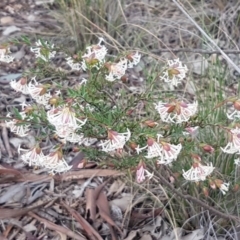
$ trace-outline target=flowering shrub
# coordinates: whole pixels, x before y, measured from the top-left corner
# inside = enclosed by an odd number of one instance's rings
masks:
[[[225,154],[240,154],[240,128],[235,122],[240,116],[239,98],[231,98],[223,102],[230,102],[235,110],[225,114],[233,122],[231,128],[221,126],[221,130],[229,134],[229,141],[225,147],[218,146],[214,147],[207,143],[201,141],[200,133],[210,124],[199,115],[199,104],[197,99],[188,99],[171,96],[151,94],[154,87],[159,88],[159,82],[167,84],[172,88],[182,83],[183,79],[187,78],[188,67],[178,59],[168,60],[167,66],[159,77],[146,81],[146,91],[136,95],[130,94],[126,91],[117,92],[115,84],[125,85],[126,75],[141,61],[141,56],[138,51],[123,53],[117,58],[108,57],[108,50],[101,37],[96,45],[88,46],[84,52],[73,56],[65,55],[66,66],[72,70],[78,72],[81,80],[73,86],[63,85],[56,80],[46,83],[42,83],[38,76],[25,76],[17,80],[12,80],[10,84],[14,90],[28,96],[32,99],[30,104],[23,103],[21,107],[7,114],[6,124],[10,131],[22,137],[26,136],[36,125],[40,128],[37,145],[31,149],[23,149],[20,145],[18,151],[22,160],[30,166],[42,167],[52,174],[67,172],[73,167],[64,159],[65,146],[70,145],[76,147],[80,150],[105,160],[109,157],[127,162],[135,167],[136,181],[140,184],[148,178],[149,182],[153,175],[148,169],[148,163],[154,164],[157,170],[162,166],[166,166],[182,175],[178,179],[182,181],[189,181],[189,184],[200,184],[205,195],[207,194],[206,188],[218,189],[225,195],[230,185],[223,178],[210,160],[216,152],[220,154],[220,149]],[[60,50],[47,42],[39,40],[31,50],[37,59],[39,66],[50,63]],[[46,131],[49,138],[56,142],[56,146],[48,151],[41,148],[41,142],[46,136]],[[0,49],[0,61],[9,63],[13,60],[8,49]],[[147,112],[149,107],[153,117],[141,117],[138,108],[139,104]],[[80,76],[83,72],[87,73],[87,79]],[[40,123],[44,123],[44,130]],[[240,161],[235,160],[236,165]],[[222,103],[217,108],[222,107]]]

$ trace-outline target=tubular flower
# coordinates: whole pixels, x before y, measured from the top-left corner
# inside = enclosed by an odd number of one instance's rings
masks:
[[[65,105],[63,106],[58,106],[60,107],[50,109],[47,113],[47,118],[50,123],[56,127],[59,127],[66,126],[75,130],[80,128],[86,123],[87,119],[81,120],[80,119],[76,117],[76,113],[73,111],[71,107]]]
[[[28,91],[31,96],[36,102],[45,106],[48,106],[49,101],[51,97],[52,97],[50,93],[46,93],[47,89],[44,85],[39,84],[34,77],[34,79],[33,77],[28,85]]]
[[[104,141],[100,141],[102,142],[98,145],[102,147],[102,151],[106,152],[110,152],[115,150],[119,150],[123,149],[124,146],[126,142],[130,139],[131,135],[131,133],[128,128],[126,133],[119,133],[115,131],[111,130],[108,130],[108,140]]]
[[[181,101],[174,101],[170,103],[164,103],[160,101],[158,104],[155,104],[155,108],[158,112],[162,121],[170,123],[171,122],[176,123],[180,123],[188,121],[192,115],[196,114],[198,105],[196,101],[192,104]]]
[[[240,99],[238,99],[234,101],[233,104],[234,110],[229,114],[227,113],[228,120],[229,119],[231,120],[240,119]]]
[[[137,167],[136,176],[136,180],[138,183],[142,183],[146,178],[146,176],[149,180],[150,179],[152,178],[154,174],[149,172],[150,171],[146,170],[146,166],[144,162],[142,161],[140,161]]]
[[[98,69],[102,66],[105,61],[105,57],[107,53],[107,49],[103,44],[102,46],[102,42],[104,42],[104,40],[103,38],[99,38],[99,41],[97,45],[90,46],[86,48],[87,52],[82,56],[83,59],[82,64],[82,68],[85,72],[88,67],[88,66],[97,68]]]
[[[6,121],[5,124],[6,122],[6,127],[11,129],[10,130],[10,131],[16,134],[21,137],[27,136],[29,131],[30,131],[30,124],[25,124],[23,120],[13,119],[10,121]],[[11,114],[7,114],[7,116],[5,117],[12,118],[11,115]]]
[[[214,182],[215,184],[219,189],[222,193],[224,196],[229,189],[229,185],[231,184],[227,183],[226,183],[219,179],[215,179]]]
[[[233,154],[235,153],[240,154],[240,129],[238,128],[234,128],[236,129],[231,129],[229,132],[230,136],[230,140],[227,145],[223,148],[221,148],[222,151],[226,153]]]
[[[194,126],[196,127],[188,127],[184,129],[187,131],[183,131],[183,135],[188,136],[189,135],[193,138],[195,138],[198,134],[199,130],[199,126]]]
[[[56,131],[55,131],[58,136],[58,137],[62,138],[63,142],[67,142],[66,141],[74,143],[82,144],[85,140],[84,135],[82,134],[77,134],[74,129],[67,126],[56,126]]]
[[[9,49],[10,48],[0,48],[0,62],[4,62],[9,63],[13,61],[14,59],[15,58],[7,54],[10,53],[11,53]]]
[[[22,155],[20,157],[22,161],[30,166],[42,166],[45,159],[45,157],[42,151],[38,146],[33,148],[30,150],[20,148],[20,145],[17,152]],[[21,154],[21,152],[25,152],[26,153]]]
[[[35,53],[35,56],[36,58],[40,58],[46,62],[50,61],[48,60],[54,57],[56,53],[56,51],[50,51],[54,48],[54,44],[49,44],[46,40],[45,42],[41,42],[39,39],[35,44],[36,44],[36,47],[31,47],[31,52]]]
[[[65,172],[71,169],[72,167],[73,166],[69,166],[63,157],[61,149],[58,149],[57,151],[49,153],[45,158],[44,165],[47,169],[49,169],[51,174],[60,173]]]
[[[121,79],[122,76],[124,76],[128,66],[128,60],[124,58],[117,63],[106,63],[105,65],[108,69],[110,74],[106,75],[106,80],[111,82],[117,80],[117,79]]]
[[[67,63],[71,68],[73,70],[77,71],[81,70],[81,64],[77,62],[76,63],[72,57],[67,57],[69,58],[66,58]]]
[[[138,52],[137,50],[137,52],[128,54],[126,57],[127,61],[128,59],[127,68],[132,68],[138,64],[140,62],[141,56]]]
[[[202,181],[206,180],[206,177],[210,175],[213,172],[214,168],[211,163],[206,166],[203,165],[199,162],[194,162],[191,168],[187,171],[183,170],[183,176],[186,180],[195,182]]]
[[[168,68],[167,70],[163,72],[163,76],[160,77],[161,80],[163,80],[168,83],[171,83],[172,86],[177,86],[186,76],[186,74],[188,70],[187,66],[182,64],[182,63],[179,59],[176,59],[172,60],[168,60],[167,65],[168,63]]]
[[[26,105],[24,102],[22,105],[22,110],[24,111],[19,112],[20,118],[22,119],[16,119],[11,116],[11,113],[8,113],[6,117],[12,119],[9,121],[5,121],[7,129],[8,128],[10,128],[10,131],[22,137],[26,136],[30,130],[30,124],[27,124],[25,121],[27,117],[26,112],[28,111],[28,107],[30,110],[31,106],[30,105]],[[31,119],[31,117],[28,117],[28,119]]]
[[[19,92],[22,92],[24,94],[29,94],[28,86],[27,83],[27,79],[25,78],[20,78],[18,81],[14,80],[13,79],[10,83],[10,85],[15,91]]]
[[[149,138],[147,141],[147,145],[145,147],[141,148],[137,147],[135,150],[139,153],[143,150],[147,148],[148,150],[146,158],[153,158],[157,157],[159,158],[157,162],[159,164],[169,164],[176,160],[182,148],[182,145],[180,144],[176,145],[170,144],[164,141],[160,140],[161,135],[159,133],[158,138],[156,142],[153,138]]]

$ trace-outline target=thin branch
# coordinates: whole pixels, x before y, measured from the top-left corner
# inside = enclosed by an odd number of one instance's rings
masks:
[[[153,53],[158,54],[164,52],[175,52],[173,53],[180,52],[190,52],[194,53],[209,54],[221,54],[221,52],[217,50],[209,50],[197,49],[181,48],[174,49],[168,48],[170,49],[159,49],[151,51]],[[225,53],[232,54],[240,54],[240,50],[224,50]]]
[[[240,73],[240,69],[226,54],[214,41],[215,40],[212,40],[200,26],[194,20],[184,9],[180,4],[180,1],[176,0],[172,0],[174,3],[184,14],[194,25],[206,38],[222,55],[229,64],[232,65],[235,70],[239,73]]]
[[[175,194],[183,199],[189,200],[195,203],[199,206],[203,207],[205,209],[210,210],[208,211],[222,218],[235,221],[240,222],[240,218],[237,216],[231,215],[227,213],[224,213],[220,211],[215,208],[210,206],[199,199],[196,198],[190,195],[181,192],[177,189],[162,176],[152,168],[150,167],[153,172],[154,170],[154,173],[159,179],[162,184],[170,189]]]

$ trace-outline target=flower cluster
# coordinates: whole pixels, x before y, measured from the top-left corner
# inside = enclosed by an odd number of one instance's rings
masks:
[[[53,51],[54,47],[54,44],[50,44],[46,41],[44,42],[40,40],[39,40],[35,43],[36,45],[36,47],[31,47],[30,51],[31,50],[34,53],[36,58],[39,58],[46,62],[47,62],[52,58],[55,56],[56,52],[57,51]]]
[[[19,147],[18,151],[24,163],[28,164],[30,166],[44,167],[52,174],[60,173],[65,172],[71,169],[72,167],[73,166],[69,166],[63,157],[61,148],[49,153],[49,154],[45,156],[42,151],[42,149],[38,146],[36,146],[29,150],[23,149]]]
[[[10,61],[11,63],[14,59],[15,58],[7,54],[11,53],[9,48],[0,48],[0,62],[10,63]]]
[[[31,149],[26,150],[19,146],[18,150],[23,162],[30,166],[45,167],[51,174],[62,173],[71,169],[64,157],[62,150],[63,146],[68,142],[78,150],[83,147],[90,147],[92,143],[86,136],[93,136],[96,140],[95,148],[115,156],[124,156],[128,154],[132,157],[140,158],[139,154],[144,151],[145,160],[141,159],[136,167],[136,180],[139,184],[153,177],[153,173],[149,172],[144,161],[148,159],[153,159],[155,164],[168,166],[156,166],[163,169],[171,167],[180,156],[185,156],[188,149],[184,143],[185,139],[192,143],[198,140],[198,147],[205,152],[214,154],[214,148],[198,139],[198,129],[203,126],[202,122],[195,118],[198,108],[198,101],[189,101],[182,98],[166,100],[159,97],[154,106],[156,115],[160,115],[161,121],[150,120],[144,119],[140,121],[138,130],[134,131],[134,127],[138,123],[129,124],[130,114],[123,114],[133,109],[135,104],[142,100],[142,95],[136,102],[135,100],[119,114],[112,116],[108,112],[109,105],[104,109],[105,102],[96,98],[103,92],[102,88],[107,88],[112,85],[106,81],[113,82],[124,78],[128,69],[135,67],[140,62],[141,56],[138,51],[125,53],[116,59],[109,61],[107,57],[108,50],[104,44],[104,40],[100,38],[98,43],[87,47],[83,53],[71,57],[64,53],[67,64],[75,71],[88,71],[89,80],[84,79],[80,76],[81,82],[76,84],[71,89],[72,83],[62,86],[56,82],[53,87],[51,82],[47,84],[43,84],[34,77],[29,80],[24,77],[10,82],[11,87],[16,91],[30,96],[34,103],[32,106],[24,104],[21,111],[15,114],[18,116],[12,119],[13,113],[7,115],[6,126],[14,133],[22,137],[29,133],[32,122],[39,124],[44,119],[41,129],[47,129],[46,134],[50,133],[53,140],[61,141],[61,147],[56,147],[51,151],[47,153],[37,145]],[[229,190],[229,184],[213,177],[214,168],[211,162],[203,163],[197,154],[189,170],[183,170],[183,179],[193,182],[208,181],[210,186],[218,189],[224,194]],[[185,78],[188,71],[187,66],[177,59],[167,61],[168,66],[160,78],[171,87],[176,86]],[[38,40],[35,47],[30,48],[36,57],[47,62],[55,56],[56,52],[53,44]],[[229,129],[230,140],[226,147],[222,148],[223,152],[240,154],[240,128]],[[234,120],[240,117],[240,100],[233,98],[232,103],[235,110],[227,116]],[[134,147],[125,146],[133,134],[134,141],[138,139],[146,139],[146,146],[141,147],[135,143]],[[9,51],[5,49],[0,49],[0,61],[10,62],[14,59],[7,55]],[[162,132],[156,137],[149,137],[158,132]],[[103,131],[106,131],[106,138],[103,140]],[[185,134],[191,137],[181,137]],[[75,146],[80,143],[82,147]],[[85,123],[90,123],[87,128]],[[173,124],[181,124],[174,127]],[[116,119],[121,115],[121,119]],[[104,96],[110,95],[104,93]],[[127,129],[122,131],[118,129]],[[182,151],[184,145],[186,148]]]
[[[237,153],[240,154],[240,128],[236,127],[236,128],[229,130],[230,140],[227,145],[223,148],[221,148],[222,151],[226,153],[231,154]]]
[[[141,160],[138,165],[136,171],[136,180],[138,183],[142,183],[146,178],[150,179],[152,178],[154,174],[149,172],[146,168],[146,167],[145,163]]]
[[[160,79],[165,81],[167,83],[171,83],[172,86],[177,86],[186,76],[186,72],[187,74],[188,70],[187,66],[182,64],[182,63],[179,59],[176,59],[172,60],[167,60],[168,68],[167,70],[163,72],[163,76],[160,77]]]
[[[65,142],[67,141],[71,142],[76,143],[76,142],[80,144],[84,141],[84,137],[83,134],[78,134],[75,132],[82,128],[82,126],[86,123],[87,119],[88,118],[79,118],[77,117],[75,112],[71,106],[67,105],[61,105],[63,106],[54,107],[47,112],[47,118],[50,123],[55,126],[56,131],[55,131],[58,136]]]
[[[14,80],[13,79],[10,83],[10,85],[15,91],[20,92],[21,92],[26,95],[30,95],[37,103],[42,105],[46,107],[47,108],[49,108],[49,101],[52,97],[52,96],[48,91],[47,93],[48,87],[47,85],[43,85],[37,82],[35,77],[32,78],[28,84],[27,82],[27,78],[21,77],[18,81]],[[57,93],[54,95],[58,94],[60,93]]]
[[[196,114],[198,106],[197,102],[192,103],[192,104],[184,102],[185,101],[176,101],[176,100],[169,103],[165,103],[161,101],[159,101],[156,105],[155,103],[155,108],[158,112],[160,115],[161,120],[164,122],[178,123],[187,122],[190,118],[191,117]]]
[[[128,128],[127,131],[128,132],[120,133],[117,132],[112,130],[108,130],[108,140],[104,141],[100,141],[102,142],[99,144],[102,148],[102,151],[109,152],[116,151],[114,150],[120,151],[122,150],[126,142],[130,139],[131,135],[131,133]]]
[[[203,165],[199,162],[194,162],[191,168],[187,171],[183,170],[183,176],[186,180],[195,182],[204,181],[205,181],[208,176],[213,172],[214,168],[212,165],[212,163],[205,165]]]
[[[23,111],[19,112],[19,118],[13,118],[11,113],[8,113],[6,117],[12,120],[7,120],[5,121],[6,125],[6,127],[10,129],[10,131],[16,134],[21,137],[23,137],[27,135],[30,130],[30,124],[26,123],[26,120],[31,120],[32,118],[27,115],[28,111],[31,110],[31,106],[24,103],[22,105],[22,110]]]
[[[176,160],[182,148],[182,144],[174,145],[159,139],[163,136],[159,134],[157,136],[157,140],[156,142],[153,138],[149,138],[147,141],[147,145],[141,148],[140,149],[138,145],[136,149],[137,153],[140,153],[142,150],[147,149],[147,153],[146,158],[158,158],[157,163],[160,164],[169,164]]]

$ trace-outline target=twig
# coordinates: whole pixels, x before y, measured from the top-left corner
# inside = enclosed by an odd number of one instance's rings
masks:
[[[168,48],[170,49],[161,49],[153,50],[150,52],[157,54],[164,52],[190,52],[194,53],[209,54],[221,54],[221,52],[217,50],[209,50],[197,49],[181,48],[174,49]],[[240,50],[224,50],[225,53],[234,54],[240,54]]]
[[[232,65],[235,70],[239,73],[240,73],[240,69],[226,54],[214,41],[214,40],[211,39],[206,33],[192,18],[184,9],[181,5],[180,5],[178,0],[173,0],[174,3],[184,14],[195,26],[206,38],[222,55],[229,64]]]
[[[13,156],[9,142],[7,129],[6,126],[5,127],[2,123],[2,136],[4,143],[5,146],[7,150],[9,157],[9,158],[13,158]]]
[[[32,212],[30,212],[27,214],[33,218],[37,219],[40,223],[43,223],[45,227],[51,230],[52,230],[65,234],[72,239],[81,240],[86,240],[86,238],[84,238],[75,233],[69,229],[55,224],[45,219],[40,217],[34,213]]]
[[[237,216],[232,215],[224,213],[220,211],[215,208],[208,205],[202,201],[192,196],[185,193],[180,192],[179,190],[174,188],[174,186],[170,183],[162,176],[152,168],[150,167],[153,172],[154,170],[154,174],[159,178],[161,183],[169,188],[174,193],[184,199],[190,200],[190,201],[194,202],[205,209],[209,210],[209,212],[211,212],[216,215],[225,219],[240,222],[240,218]]]

